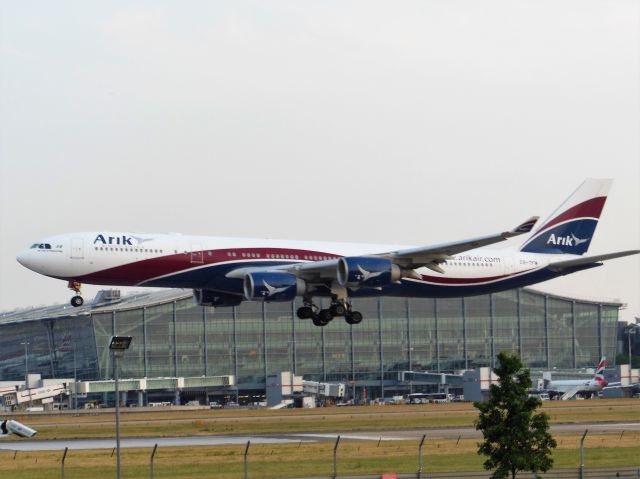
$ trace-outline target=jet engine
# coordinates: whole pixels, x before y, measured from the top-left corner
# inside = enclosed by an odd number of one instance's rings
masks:
[[[227,294],[212,290],[202,289],[194,289],[193,293],[195,301],[199,306],[218,307],[226,307],[239,306],[243,299],[241,296]]]
[[[372,257],[343,257],[338,261],[337,276],[338,281],[341,286],[353,288],[362,287],[382,287],[399,280],[402,276],[402,271],[400,267],[387,259]]]
[[[281,272],[256,272],[246,274],[244,281],[244,292],[246,300],[263,301],[291,301],[297,296],[303,295],[306,291],[306,283],[302,280],[292,274]]]
[[[37,432],[37,431],[17,421],[13,420],[4,420],[0,425],[0,435],[3,436],[10,434],[14,434],[20,437],[29,438],[34,436]]]

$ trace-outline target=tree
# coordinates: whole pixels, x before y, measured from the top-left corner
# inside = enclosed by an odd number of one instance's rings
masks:
[[[476,429],[482,432],[484,440],[479,446],[478,454],[489,456],[484,463],[485,469],[494,471],[491,479],[515,478],[518,471],[545,472],[553,466],[551,451],[557,446],[549,431],[548,416],[544,413],[535,413],[536,409],[542,405],[540,399],[527,396],[531,384],[530,371],[524,368],[517,354],[502,352],[498,355],[499,365],[494,371],[499,378],[499,385],[490,385],[490,399],[486,402],[475,402],[474,406],[479,410],[479,416],[476,422]]]

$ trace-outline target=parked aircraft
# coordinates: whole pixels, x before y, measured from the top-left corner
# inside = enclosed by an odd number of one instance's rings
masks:
[[[588,179],[544,222],[534,230],[538,217],[531,218],[511,230],[480,237],[430,246],[405,247],[362,244],[305,242],[280,240],[250,239],[102,231],[66,234],[41,239],[17,255],[17,260],[26,267],[41,274],[66,281],[76,295],[70,300],[73,306],[82,306],[81,283],[106,285],[192,288],[197,304],[209,306],[236,306],[244,300],[269,301],[290,301],[301,296],[304,305],[296,311],[299,318],[312,320],[316,326],[325,326],[336,316],[342,316],[350,325],[362,321],[362,314],[352,309],[350,298],[370,296],[433,297],[459,297],[486,294],[524,286],[602,265],[602,261],[639,253],[635,250],[583,257],[588,249],[605,203],[611,180]],[[489,250],[484,247],[531,232],[523,244],[511,249]],[[320,310],[312,300],[317,297],[331,297],[331,307]]]
[[[551,397],[560,396],[564,398],[569,399],[577,394],[593,394],[598,392],[609,385],[604,378],[604,373],[606,362],[606,358],[602,357],[597,367],[595,375],[593,379],[565,380],[551,380],[550,375],[543,379],[543,388]]]

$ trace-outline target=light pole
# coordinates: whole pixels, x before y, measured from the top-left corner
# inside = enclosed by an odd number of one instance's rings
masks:
[[[114,369],[115,395],[116,399],[115,403],[116,421],[116,441],[117,463],[117,479],[121,479],[121,466],[120,443],[120,411],[119,404],[120,400],[119,396],[118,375],[118,359],[123,356],[125,351],[129,348],[133,337],[127,336],[112,336],[109,347],[112,353]]]

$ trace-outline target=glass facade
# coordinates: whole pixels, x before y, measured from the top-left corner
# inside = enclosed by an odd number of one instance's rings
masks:
[[[354,308],[362,312],[365,319],[353,327],[338,317],[324,328],[316,327],[308,320],[299,320],[295,314],[299,303],[244,303],[238,307],[216,309],[197,306],[191,297],[179,296],[158,304],[152,304],[153,294],[144,305],[127,308],[125,303],[75,316],[64,315],[0,323],[0,380],[23,379],[26,369],[43,377],[76,377],[80,379],[105,379],[113,377],[108,345],[113,333],[133,336],[132,345],[122,362],[122,377],[202,376],[235,375],[240,389],[264,388],[265,376],[289,369],[308,379],[346,382],[352,386],[391,387],[398,381],[398,372],[405,370],[442,372],[493,365],[496,355],[505,349],[519,353],[525,365],[533,369],[593,367],[602,355],[615,359],[616,332],[619,304],[583,302],[522,289],[477,297],[444,299],[375,298],[354,300]]]

